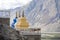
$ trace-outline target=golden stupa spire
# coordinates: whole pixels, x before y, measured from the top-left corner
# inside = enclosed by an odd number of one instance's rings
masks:
[[[19,17],[21,17],[20,12],[19,10]]]
[[[29,23],[28,23],[26,18],[24,14],[24,10],[21,17],[20,16],[17,23],[16,24],[16,29],[18,30],[23,29],[27,29],[29,27]]]
[[[20,12],[18,11],[16,11],[16,18],[19,18],[20,16]]]
[[[22,17],[24,17],[24,12],[23,10]]]
[[[16,19],[17,17],[17,11],[16,13]]]

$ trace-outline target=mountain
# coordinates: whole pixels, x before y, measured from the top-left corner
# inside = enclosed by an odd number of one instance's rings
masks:
[[[60,22],[60,12],[59,12],[60,10],[59,6],[60,8],[60,0],[33,0],[25,9],[25,13],[29,22],[30,22],[30,27],[36,27],[41,28],[41,32],[60,32],[60,24],[59,26]]]
[[[25,16],[27,17],[29,24],[30,22],[30,27],[37,28],[35,27],[41,28],[41,32],[60,32],[60,0],[32,0],[28,5],[24,6]],[[17,7],[17,8],[11,10],[10,8],[11,12],[10,17],[10,25],[12,22],[13,18],[15,18],[15,15],[16,11],[20,11],[21,9],[21,7]],[[0,15],[1,15],[1,14],[0,13]]]

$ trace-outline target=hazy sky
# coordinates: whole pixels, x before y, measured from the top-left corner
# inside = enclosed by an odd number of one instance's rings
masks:
[[[17,7],[20,7],[25,5],[31,1],[33,0],[0,0],[0,10],[13,8],[13,9]]]

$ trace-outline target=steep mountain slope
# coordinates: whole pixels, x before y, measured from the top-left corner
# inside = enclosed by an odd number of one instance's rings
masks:
[[[27,8],[25,10],[26,15],[28,20],[29,21],[31,26],[29,27],[37,27],[41,28],[41,31],[44,32],[58,32],[60,30],[59,26],[60,27],[59,23],[60,25],[60,13],[58,12],[60,9],[60,8],[57,7],[59,7],[60,4],[59,3],[59,0],[58,1],[56,0],[33,0],[29,5],[28,7],[27,5]],[[57,4],[58,4],[59,4],[58,6]]]
[[[42,32],[60,32],[60,25],[59,24],[60,24],[60,12],[59,11],[60,11],[60,8],[59,8],[60,7],[60,0],[33,0],[30,4],[24,7],[25,9],[24,10],[25,10],[25,14],[30,24],[30,27],[36,28],[36,27],[41,28],[41,30]],[[15,17],[15,15],[13,17],[11,16],[11,19],[14,20],[12,18],[14,18]],[[19,8],[17,8],[18,11],[20,10],[20,7]],[[16,9],[15,9],[16,10]],[[18,9],[19,9],[19,10]],[[12,14],[11,14],[12,15]],[[12,22],[12,21],[11,22]]]

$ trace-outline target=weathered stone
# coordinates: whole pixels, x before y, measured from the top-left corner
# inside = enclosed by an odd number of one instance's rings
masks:
[[[0,33],[1,37],[0,35],[0,40],[21,40],[21,37],[18,30],[17,32],[16,30],[11,28],[7,25],[4,24],[3,26],[1,23],[0,28]]]

